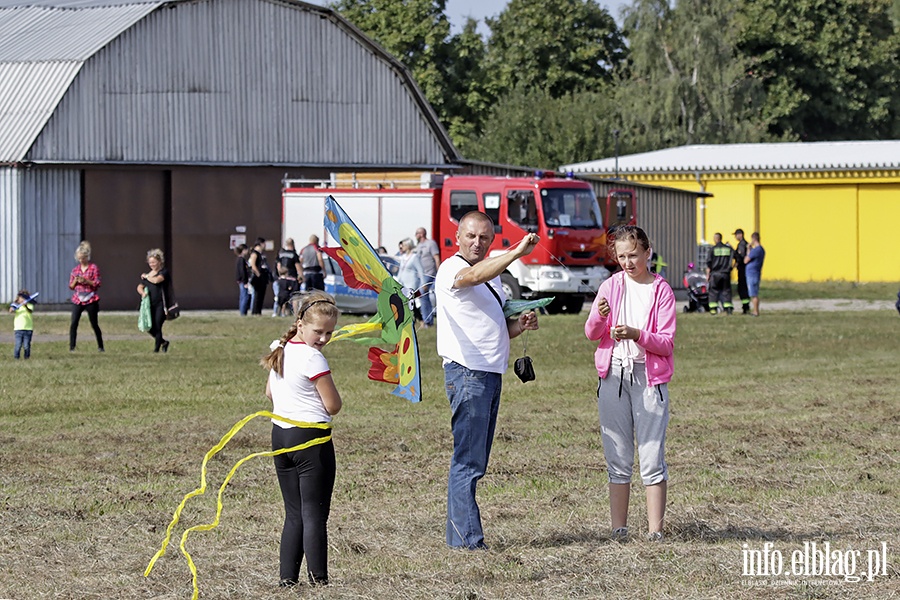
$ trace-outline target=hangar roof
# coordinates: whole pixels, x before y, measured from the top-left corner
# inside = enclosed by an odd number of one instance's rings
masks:
[[[295,0],[211,2],[102,0],[0,0],[0,164],[22,162],[251,164],[353,166],[440,166],[457,160],[458,151],[406,67],[334,10]],[[276,15],[290,7],[307,16]],[[184,10],[156,11],[164,6]]]
[[[0,87],[0,162],[12,162],[22,159],[50,117],[71,83],[87,59],[160,4],[154,3],[113,6],[98,6],[83,10],[51,7],[49,2],[18,7],[8,0],[0,0],[0,81],[5,82]]]
[[[754,172],[822,171],[896,169],[900,168],[900,141],[861,141],[690,145],[618,157],[618,174],[648,174]],[[561,166],[560,170],[588,174],[613,174],[617,171],[615,157]]]

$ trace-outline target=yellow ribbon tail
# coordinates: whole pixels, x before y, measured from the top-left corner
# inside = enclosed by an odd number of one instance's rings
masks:
[[[207,464],[248,422],[257,417],[267,417],[299,427],[331,430],[331,423],[311,423],[295,421],[268,411],[259,411],[240,420],[205,455],[201,465],[201,485],[186,495],[178,506],[168,527],[161,547],[150,561],[144,573],[145,577],[149,576],[157,560],[165,554],[172,533],[189,498],[204,494],[207,486]],[[213,522],[194,526],[185,530],[181,539],[180,548],[187,561],[192,575],[193,591],[192,599],[197,600],[199,593],[196,567],[186,548],[187,538],[191,531],[208,531],[218,526],[223,508],[222,498],[226,487],[242,464],[253,458],[261,456],[271,456],[305,449],[312,446],[328,442],[332,437],[330,433],[293,447],[270,451],[253,453],[241,459],[232,467],[219,489],[217,497],[217,509]]]

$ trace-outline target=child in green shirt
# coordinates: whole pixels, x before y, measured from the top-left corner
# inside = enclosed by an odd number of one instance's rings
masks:
[[[27,289],[22,289],[18,293],[15,303],[10,305],[9,312],[15,314],[14,323],[15,344],[14,353],[14,358],[19,360],[21,351],[24,350],[24,359],[30,359],[31,343],[33,332],[33,320],[32,316],[34,305],[30,294]]]

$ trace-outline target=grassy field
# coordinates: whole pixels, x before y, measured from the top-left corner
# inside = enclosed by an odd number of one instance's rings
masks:
[[[200,598],[422,598],[479,599],[536,598],[900,598],[900,344],[897,312],[778,312],[759,318],[680,314],[667,456],[671,475],[665,543],[609,541],[606,478],[597,420],[591,343],[582,336],[583,316],[546,316],[527,340],[539,380],[526,384],[507,376],[494,454],[478,493],[490,552],[452,552],[444,546],[445,485],[451,447],[449,416],[433,329],[419,333],[425,400],[416,406],[391,397],[389,386],[365,379],[365,348],[347,341],[326,350],[346,405],[335,425],[338,475],[330,524],[330,587],[277,589],[278,544],[283,510],[270,458],[254,459],[243,466],[226,491],[222,523],[216,530],[191,534],[188,545],[199,570]],[[189,502],[168,551],[148,579],[142,575],[183,495],[199,485],[201,457],[243,416],[268,407],[259,357],[288,324],[282,319],[187,315],[166,327],[173,346],[167,355],[153,355],[151,338],[136,331],[136,315],[100,314],[108,351],[98,354],[84,318],[77,353],[68,353],[66,314],[38,313],[32,360],[13,362],[11,340],[0,355],[0,599],[190,599],[190,573],[176,545],[184,528],[212,520],[216,490],[230,467],[246,454],[269,449],[269,423],[253,420],[210,465],[210,491]],[[743,576],[744,559],[768,542],[790,571],[792,554],[813,542],[855,562],[855,573],[866,572],[868,555],[886,548],[886,574],[854,583],[839,576]],[[638,532],[646,528],[642,486],[634,485],[630,526]]]
[[[894,282],[883,282],[859,283],[840,281],[820,282],[809,282],[801,283],[775,280],[777,281],[762,281],[760,292],[761,302],[787,300],[824,299],[884,300],[897,301],[898,284]]]

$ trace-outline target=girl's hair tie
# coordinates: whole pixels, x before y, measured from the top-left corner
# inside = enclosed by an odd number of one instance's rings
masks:
[[[327,303],[335,306],[335,303],[329,300],[325,299],[317,299],[303,307],[300,313],[299,318],[301,321],[306,311],[307,312],[313,305],[320,303]]]

